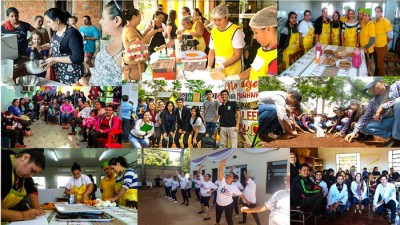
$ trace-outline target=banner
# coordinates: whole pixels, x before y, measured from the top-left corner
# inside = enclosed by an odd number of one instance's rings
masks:
[[[133,101],[134,103],[134,107],[135,111],[138,105],[138,94],[139,90],[138,85],[137,83],[127,83],[124,85],[122,85],[122,93],[129,96],[129,100],[127,101]]]

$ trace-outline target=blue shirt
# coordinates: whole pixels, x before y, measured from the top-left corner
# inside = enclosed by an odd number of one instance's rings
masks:
[[[8,107],[8,111],[10,115],[11,113],[15,116],[20,117],[22,114],[20,109],[18,109],[20,108],[12,105]]]
[[[134,112],[134,108],[133,105],[128,102],[122,102],[120,106],[120,117],[123,119],[129,119],[131,118],[131,114]]]
[[[100,33],[96,26],[91,25],[90,27],[82,26],[80,27],[79,31],[84,34],[85,37],[93,37],[97,39],[101,38],[100,37]],[[94,40],[84,40],[84,52],[87,53],[94,53],[96,49],[96,45],[95,47],[96,41]]]
[[[127,189],[138,189],[138,180],[136,171],[128,167],[122,176],[117,176],[116,181],[116,183],[123,182],[123,184],[122,186]]]

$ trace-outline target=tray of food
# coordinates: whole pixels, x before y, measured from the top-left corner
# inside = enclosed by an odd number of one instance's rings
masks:
[[[76,213],[77,214],[81,213],[90,214],[102,214],[103,212],[103,210],[96,207],[82,204],[54,204],[55,207],[57,211],[58,212],[62,214],[72,214]]]
[[[321,65],[324,66],[330,67],[335,65],[335,60],[336,62],[335,58],[331,57],[326,57],[321,60]]]
[[[113,218],[113,217],[105,213],[99,214],[67,214],[57,213],[56,216],[55,215],[57,221],[68,222],[108,222],[114,219]]]
[[[333,55],[334,54],[333,50],[327,49],[328,50],[324,50],[324,54],[327,55]]]
[[[347,69],[351,67],[352,65],[352,63],[348,60],[340,60],[336,61],[336,66],[339,68],[343,69]]]

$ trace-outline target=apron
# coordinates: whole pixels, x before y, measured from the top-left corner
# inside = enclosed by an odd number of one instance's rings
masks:
[[[319,41],[321,44],[328,45],[330,44],[330,32],[331,28],[330,27],[330,23],[323,23],[322,27],[322,31],[319,38]]]
[[[306,53],[313,47],[314,41],[314,28],[311,28],[309,25],[308,27],[308,32],[303,38],[303,44],[305,49],[305,53]]]
[[[79,79],[83,76],[84,72],[84,68],[83,63],[76,64],[64,63],[57,63],[53,65],[52,66],[54,71],[55,81],[58,82],[69,85],[71,85],[78,82]],[[61,53],[60,48],[60,44],[65,35],[65,33],[61,36],[61,41],[59,42],[54,38],[56,34],[56,32],[55,32],[50,43],[51,49],[51,53],[52,57],[64,57],[69,55],[65,53]],[[69,29],[69,26],[66,28]]]
[[[19,190],[20,191],[15,190],[12,188],[3,200],[1,204],[2,209],[3,208],[7,208],[8,209],[16,205],[23,200],[23,199],[27,194],[27,193],[24,187],[24,181],[26,180],[23,180],[21,187]],[[14,165],[14,160],[15,156],[14,155],[10,155],[10,157],[12,164],[12,168]],[[14,185],[15,179],[15,175],[13,171],[12,173],[12,185]]]
[[[332,28],[331,33],[332,41],[332,45],[334,45],[339,46],[340,42],[341,34],[340,36],[341,28],[339,27],[337,28]]]
[[[288,46],[283,52],[283,60],[285,63],[287,69],[290,65],[289,64],[289,55],[299,50],[300,50],[299,41],[299,33],[292,33],[291,31],[291,35]]]
[[[78,188],[75,184],[75,179],[74,182],[74,186],[72,188],[71,195],[72,193],[76,195],[77,202],[78,204],[81,200],[86,190],[86,186],[83,182],[82,178],[81,176],[82,185]],[[89,199],[88,195],[85,199],[85,201],[88,201]]]
[[[249,80],[258,80],[260,75],[261,76],[266,76],[270,71],[270,75],[278,75],[278,71],[273,71],[269,66],[273,61],[277,59],[276,57],[277,55],[277,48],[268,51],[264,51],[262,47],[260,47],[257,52],[257,53],[256,57],[251,65],[250,75]]]
[[[121,197],[117,199],[117,204],[122,206],[126,206],[126,200],[131,201],[138,201],[138,193],[137,189],[128,189]],[[123,183],[124,179],[121,179],[121,181],[117,183],[116,181],[115,185],[115,189],[116,193],[120,193],[119,192],[122,188]],[[125,174],[125,171],[124,172]]]
[[[154,48],[158,46],[160,46],[166,44],[163,34],[163,32],[157,32],[153,37],[150,44],[148,48],[149,54],[150,55],[155,52]],[[154,24],[154,26],[153,30],[158,30],[156,29],[162,28],[162,25],[159,27]]]
[[[350,28],[346,27],[344,31],[344,35],[345,41],[344,46],[347,47],[357,47],[357,28],[355,27]]]
[[[193,39],[197,40],[199,43],[199,44],[196,48],[196,50],[203,51],[205,50],[207,46],[206,47],[205,41],[203,37],[204,36],[193,36]],[[202,22],[198,20],[194,22],[191,29],[190,30],[186,30],[185,29],[184,34],[190,34],[190,32],[196,32],[196,27],[198,22]]]

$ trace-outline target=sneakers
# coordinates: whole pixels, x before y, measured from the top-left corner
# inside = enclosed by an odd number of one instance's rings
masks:
[[[236,214],[232,217],[237,218],[241,217],[240,216],[239,214]]]
[[[178,201],[174,201],[173,203],[178,203]]]
[[[189,202],[185,204],[187,205],[184,206],[189,206],[190,203]]]
[[[166,199],[170,197],[166,196],[164,198]]]

